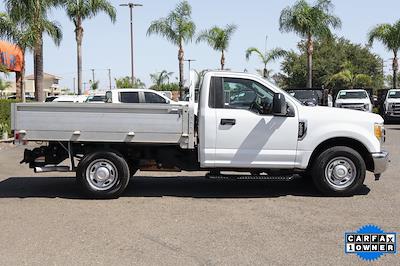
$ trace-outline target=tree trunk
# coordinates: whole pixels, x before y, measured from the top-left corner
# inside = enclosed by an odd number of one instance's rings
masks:
[[[44,72],[43,69],[43,42],[42,35],[39,40],[37,42],[35,46],[34,53],[34,61],[35,67],[34,65],[35,72],[34,70],[35,92],[35,97],[36,101],[41,102],[43,102],[45,98],[43,79]]]
[[[25,76],[25,52],[23,52],[23,57],[24,61],[23,61],[21,70],[20,74],[21,78],[21,92],[22,96],[21,99],[24,104],[26,101],[26,93]]]
[[[266,63],[264,66],[263,72],[263,76],[264,78],[268,78],[268,74],[267,65]]]
[[[397,75],[399,66],[398,63],[397,53],[395,50],[394,54],[393,63],[393,88],[396,89],[397,87]]]
[[[184,96],[184,51],[182,46],[182,42],[181,44],[180,42],[178,55],[179,65],[179,81],[180,99],[182,100]]]
[[[22,98],[22,89],[21,82],[22,84],[21,79],[21,72],[15,72],[16,91],[16,98],[17,100],[21,100]]]
[[[224,70],[225,63],[225,59],[224,50],[222,50],[221,57],[221,63],[220,61],[221,65],[221,70]]]
[[[78,22],[75,30],[77,46],[77,71],[78,87],[77,85],[78,91],[78,95],[82,95],[82,50],[83,30],[80,20]]]
[[[314,51],[312,36],[310,35],[308,36],[307,45],[307,88],[312,88],[313,84],[313,76],[312,78],[313,72],[312,68],[313,66],[313,49]]]

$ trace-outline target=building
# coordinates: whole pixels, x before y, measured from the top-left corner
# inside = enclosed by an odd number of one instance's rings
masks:
[[[61,77],[46,73],[44,73],[44,87],[45,97],[52,95],[56,96],[61,94],[61,89],[59,85],[59,81],[61,80]],[[26,95],[34,96],[35,87],[34,76],[33,74],[25,77],[25,89]],[[15,95],[16,93],[16,83],[14,79],[13,81],[9,81],[11,82],[11,86],[5,90],[5,94],[9,96],[11,95]]]

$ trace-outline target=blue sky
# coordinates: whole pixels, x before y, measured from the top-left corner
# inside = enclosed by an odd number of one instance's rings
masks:
[[[299,38],[293,33],[280,33],[278,20],[282,9],[293,4],[295,0],[251,0],[243,1],[213,0],[188,0],[193,9],[193,19],[197,25],[198,30],[206,29],[214,25],[222,26],[232,23],[237,25],[238,29],[233,38],[227,54],[226,67],[233,70],[255,72],[255,68],[261,68],[259,63],[255,58],[247,62],[245,58],[245,50],[252,45],[263,49],[265,45],[265,36],[268,35],[268,48],[280,47],[286,49],[295,49]],[[130,46],[129,23],[129,9],[118,6],[125,1],[110,1],[117,7],[117,22],[113,25],[108,18],[102,14],[93,19],[84,22],[83,64],[84,74],[84,81],[88,81],[92,78],[90,69],[95,68],[96,80],[100,80],[100,87],[106,88],[108,84],[107,68],[112,68],[112,78],[130,75]],[[136,0],[144,5],[134,11],[135,35],[135,56],[136,76],[151,86],[149,74],[165,69],[178,75],[177,48],[160,37],[155,36],[147,37],[146,32],[148,27],[152,20],[165,16],[179,1],[171,0]],[[400,18],[400,0],[333,0],[335,7],[334,13],[342,19],[343,24],[342,29],[335,32],[338,36],[343,36],[357,43],[365,43],[367,32],[375,25],[379,23],[393,23]],[[76,47],[73,24],[66,16],[64,10],[54,10],[51,14],[51,18],[58,21],[62,25],[64,36],[61,46],[57,47],[47,38],[45,38],[44,55],[44,68],[46,72],[62,76],[61,86],[72,88],[73,78],[76,74]],[[219,67],[219,54],[213,51],[205,44],[198,44],[192,43],[185,46],[186,57],[196,59],[192,66],[196,69],[214,69]],[[389,59],[392,55],[377,43],[372,50],[385,59]],[[32,55],[27,55],[27,74],[33,73],[33,64]],[[279,62],[269,65],[275,72],[279,72]],[[390,62],[386,62],[386,71],[390,71]]]

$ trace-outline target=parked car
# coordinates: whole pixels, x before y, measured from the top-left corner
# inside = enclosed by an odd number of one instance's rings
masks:
[[[33,101],[35,100],[35,97],[30,95],[26,95],[25,98],[26,100]],[[12,96],[7,97],[7,99],[11,99],[14,100],[16,99],[16,95],[12,95]]]
[[[106,98],[105,94],[95,94],[93,95],[89,95],[86,100],[87,103],[104,103],[106,102]]]
[[[165,104],[178,103],[173,101],[166,96],[161,92],[149,89],[114,89],[106,92],[106,102],[109,103],[148,103],[161,104]]]
[[[75,103],[84,103],[86,101],[87,97],[88,96],[82,95],[60,95],[52,101],[52,102]]]
[[[47,98],[46,96],[45,102],[52,102],[60,96],[48,96]]]
[[[366,90],[355,89],[353,90],[341,90],[338,94],[335,103],[335,107],[339,108],[343,108],[356,110],[368,112],[372,112],[373,105],[372,104],[369,96]]]
[[[388,161],[388,153],[382,149],[385,137],[382,117],[375,114],[342,109],[305,106],[284,91],[257,75],[224,71],[206,72],[200,92],[198,120],[194,114],[192,101],[187,105],[173,104],[104,104],[83,106],[76,104],[12,104],[12,125],[16,144],[31,141],[44,141],[45,145],[32,150],[26,149],[22,163],[26,163],[37,172],[64,171],[76,171],[76,179],[85,191],[95,197],[107,198],[120,196],[126,188],[132,175],[138,170],[209,171],[209,178],[219,178],[291,180],[298,174],[311,177],[315,185],[322,193],[335,196],[352,195],[362,188],[367,171],[374,172],[376,181],[386,169]],[[146,99],[145,92],[150,93],[147,99],[156,99],[157,103],[168,102],[153,91],[121,91],[110,95],[125,102],[140,102]],[[237,172],[227,176],[224,171]],[[190,94],[195,95],[192,86]],[[54,124],[50,121],[63,121]]]
[[[302,103],[307,106],[316,106],[320,105],[320,98],[321,98],[318,94],[316,90],[308,89],[310,90],[289,90],[288,93],[289,93],[294,97],[300,101]]]
[[[384,104],[384,117],[385,121],[389,121],[400,120],[400,89],[393,89],[388,91]]]

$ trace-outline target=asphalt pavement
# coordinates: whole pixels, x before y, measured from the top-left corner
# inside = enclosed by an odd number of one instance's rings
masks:
[[[387,126],[387,139],[386,148],[391,154],[391,165],[380,181],[375,182],[372,174],[368,174],[365,185],[357,195],[343,198],[323,197],[311,186],[302,180],[287,182],[216,180],[205,179],[203,172],[187,173],[139,173],[131,183],[122,197],[115,200],[89,200],[81,193],[72,174],[35,174],[25,165],[20,165],[24,147],[18,147],[8,144],[0,144],[0,265],[367,265],[355,255],[345,255],[344,250],[344,233],[357,230],[361,225],[376,224],[386,231],[400,232],[400,125]],[[400,265],[400,259],[398,254],[382,256],[374,265]]]

